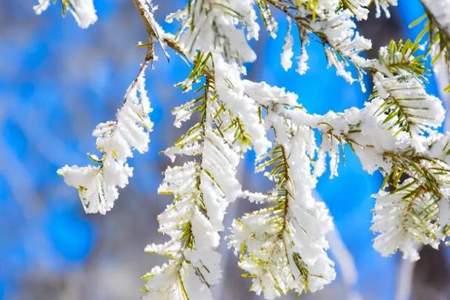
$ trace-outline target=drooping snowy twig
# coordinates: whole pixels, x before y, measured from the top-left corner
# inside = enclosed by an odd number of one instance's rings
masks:
[[[153,124],[149,118],[151,110],[149,99],[145,87],[145,76],[146,64],[143,65],[136,79],[130,86],[126,94],[123,106],[118,110],[115,121],[100,123],[92,133],[96,138],[97,149],[101,152],[101,157],[92,154],[88,156],[93,161],[93,165],[83,167],[75,166],[65,166],[57,171],[62,176],[67,184],[77,189],[84,208],[87,213],[99,213],[104,214],[112,208],[119,195],[119,188],[124,188],[127,184],[133,170],[127,163],[127,159],[133,156],[133,150],[143,153],[148,150],[149,138],[149,133],[153,128]]]

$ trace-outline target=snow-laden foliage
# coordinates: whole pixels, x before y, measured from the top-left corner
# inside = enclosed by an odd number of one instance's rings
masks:
[[[155,267],[143,277],[147,280],[146,288],[148,292],[145,299],[211,299],[210,286],[218,282],[221,276],[220,263],[220,254],[216,251],[220,241],[219,232],[223,230],[223,220],[227,206],[237,198],[241,190],[240,185],[236,178],[236,171],[246,134],[239,125],[235,123],[237,119],[216,94],[216,85],[211,73],[212,55],[199,55],[195,58],[193,71],[187,80],[179,85],[185,90],[191,89],[192,83],[204,79],[199,97],[174,110],[176,124],[194,117],[195,113],[199,120],[183,135],[178,139],[173,147],[165,152],[174,160],[177,154],[199,159],[187,162],[180,166],[170,167],[166,170],[164,180],[159,189],[159,194],[168,194],[174,196],[174,202],[158,217],[161,232],[170,237],[169,241],[161,245],[148,245],[145,251],[168,257],[169,261],[164,267]]]
[[[259,26],[256,20],[256,14],[252,0],[243,0],[239,1],[231,0],[220,0],[212,1],[190,0],[188,5],[183,9],[171,14],[166,18],[170,21],[177,20],[182,24],[178,35],[179,37],[177,41],[185,52],[192,57],[199,51],[206,53],[210,52],[218,54],[227,60],[235,60],[241,63],[255,61],[256,55],[248,44],[246,39],[258,39]],[[241,30],[242,25],[246,30]]]
[[[352,18],[352,12],[349,10],[344,10],[331,16],[322,21],[317,21],[312,24],[312,29],[316,32],[323,34],[329,46],[325,47],[325,51],[329,64],[335,67],[338,75],[344,77],[348,82],[352,83],[354,80],[352,74],[346,68],[348,65],[348,61],[355,65],[358,69],[365,64],[365,59],[360,56],[360,52],[371,49],[371,41],[359,35],[359,33],[354,31],[356,26]]]
[[[375,195],[376,201],[372,230],[379,233],[374,242],[374,247],[384,255],[389,255],[400,249],[404,257],[414,260],[419,258],[417,250],[418,245],[429,244],[437,249],[442,235],[441,220],[439,216],[439,202],[448,202],[449,183],[448,178],[450,171],[446,163],[426,157],[412,150],[408,150],[400,154],[386,153],[385,157],[391,161],[391,172],[387,178],[388,188],[382,190]],[[407,179],[399,180],[398,175],[403,175]],[[399,173],[402,169],[406,170]]]
[[[316,183],[316,179],[312,174],[313,170],[310,158],[316,150],[313,131],[309,127],[303,126],[294,126],[290,121],[279,116],[274,115],[269,117],[277,137],[275,145],[267,155],[261,158],[258,167],[261,171],[265,170],[266,176],[274,182],[275,187],[268,195],[266,202],[267,206],[254,212],[247,214],[233,222],[232,234],[229,238],[229,243],[239,257],[239,265],[245,272],[243,276],[252,280],[251,290],[255,291],[258,295],[262,293],[267,300],[286,294],[292,290],[299,294],[310,291],[317,291],[330,282],[335,278],[334,264],[327,255],[326,251],[329,245],[324,236],[332,229],[332,222],[324,203],[315,200],[312,193]]]
[[[449,234],[448,222],[449,184],[450,168],[449,164],[450,150],[447,136],[432,134],[433,138],[421,135],[412,136],[406,132],[393,133],[377,116],[383,100],[376,99],[366,105],[362,110],[352,109],[340,114],[330,113],[323,116],[307,116],[303,113],[293,112],[289,114],[297,124],[308,124],[322,132],[324,150],[331,149],[338,150],[340,145],[346,144],[350,145],[361,161],[365,170],[371,173],[379,169],[385,177],[385,181],[380,191],[374,195],[376,202],[372,230],[378,234],[374,242],[374,246],[381,254],[388,255],[398,250],[402,251],[405,258],[418,259],[417,248],[421,245],[427,244],[437,247],[441,240],[446,240]],[[333,170],[333,156],[330,154],[330,166]]]
[[[417,249],[421,245],[428,244],[435,247],[448,237],[448,194],[450,169],[449,162],[449,144],[444,135],[437,134],[436,129],[443,123],[445,112],[440,100],[426,93],[422,77],[424,70],[423,62],[415,53],[418,46],[408,41],[401,41],[380,49],[379,60],[370,62],[370,68],[373,73],[374,88],[369,102],[360,110],[353,108],[338,114],[331,112],[323,116],[311,115],[301,111],[290,111],[285,113],[298,125],[308,125],[322,132],[322,152],[329,152],[331,173],[336,176],[335,168],[336,152],[342,144],[350,145],[361,161],[365,170],[371,173],[379,169],[385,177],[385,181],[380,191],[374,195],[376,202],[372,230],[378,234],[374,242],[375,248],[386,256],[400,249],[406,258],[418,259]],[[324,155],[318,154],[318,161],[323,160]]]
[[[244,278],[251,280],[251,289],[269,300],[292,292],[300,294],[319,290],[335,278],[334,264],[328,256],[326,234],[334,228],[326,204],[313,197],[318,178],[329,168],[330,177],[337,177],[341,148],[348,144],[368,173],[380,172],[385,180],[375,195],[372,230],[375,234],[374,248],[385,256],[399,251],[411,261],[419,258],[418,249],[424,245],[438,246],[450,237],[450,133],[437,133],[445,118],[445,111],[440,100],[426,91],[427,76],[426,59],[431,58],[437,76],[448,85],[450,40],[449,1],[423,1],[427,13],[414,24],[426,23],[416,41],[393,41],[379,49],[378,59],[366,59],[364,51],[371,49],[371,41],[358,34],[356,21],[366,21],[372,4],[379,18],[382,11],[389,17],[389,8],[398,4],[396,0],[187,0],[184,8],[166,16],[166,22],[177,22],[178,30],[174,33],[164,32],[153,16],[157,6],[151,0],[132,0],[144,24],[148,42],[139,44],[148,50],[138,78],[131,85],[114,121],[99,124],[94,132],[101,157],[90,155],[93,164],[86,167],[66,166],[58,171],[69,185],[77,188],[87,213],[110,211],[120,189],[126,186],[133,169],[126,163],[134,151],[146,152],[152,124],[148,117],[151,108],[144,87],[145,66],[155,58],[154,51],[156,42],[168,57],[170,48],[192,67],[189,76],[177,85],[184,91],[195,91],[196,97],[173,109],[174,125],[177,129],[188,123],[192,125],[164,152],[174,164],[166,169],[158,193],[172,196],[173,200],[159,216],[159,231],[168,239],[164,243],[147,245],[146,252],[167,257],[167,262],[145,274],[145,299],[213,299],[212,287],[221,280],[220,233],[226,229],[223,222],[229,204],[238,199],[247,199],[259,208],[234,219],[226,240],[236,255]],[[365,75],[371,78],[373,89],[363,108],[349,108],[342,113],[310,114],[299,104],[297,95],[265,82],[254,82],[247,79],[245,64],[253,62],[257,56],[248,41],[258,38],[262,25],[273,38],[277,35],[279,15],[286,17],[288,26],[279,62],[286,71],[291,68],[297,55],[297,72],[304,75],[309,69],[307,48],[310,43],[321,41],[330,66],[350,83],[358,81],[364,89]],[[236,175],[240,159],[250,148],[256,152],[256,168],[272,182],[273,188],[264,194],[242,190]],[[93,1],[61,0],[63,12],[70,11],[82,28],[96,21]],[[48,8],[50,1],[40,0],[34,11],[39,14]],[[294,53],[295,42],[300,42],[301,54]]]
[[[104,214],[112,208],[119,195],[118,189],[126,186],[133,170],[127,163],[127,159],[133,156],[133,150],[143,153],[147,152],[149,141],[149,132],[153,129],[153,124],[149,118],[151,110],[149,99],[145,87],[145,79],[144,74],[147,67],[143,66],[138,76],[128,89],[123,106],[117,111],[116,120],[98,124],[93,133],[96,138],[97,149],[101,152],[101,158],[91,153],[89,157],[94,164],[82,167],[76,166],[65,166],[57,171],[62,176],[67,184],[77,189],[82,203],[86,213],[99,213]]]
[[[400,131],[405,131],[414,136],[420,135],[429,131],[435,129],[441,125],[445,116],[445,112],[441,102],[438,98],[431,96],[427,94],[421,81],[415,77],[410,75],[400,75],[387,77],[377,73],[374,78],[376,97],[373,101],[377,101],[381,98],[379,111],[376,116],[381,116],[383,125],[393,130],[396,135]]]
[[[249,137],[252,142],[254,148],[258,155],[262,155],[267,151],[270,146],[270,142],[267,137],[264,122],[260,117],[257,102],[248,91],[247,81],[242,81],[240,71],[237,65],[227,63],[220,58],[214,61],[217,90],[218,95],[226,104],[239,118]]]

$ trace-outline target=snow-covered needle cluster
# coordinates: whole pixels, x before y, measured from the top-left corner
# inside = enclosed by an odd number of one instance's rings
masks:
[[[220,255],[217,251],[220,239],[219,232],[223,230],[223,220],[227,206],[238,197],[241,187],[235,176],[243,143],[246,139],[236,117],[217,96],[212,70],[212,56],[199,53],[194,60],[194,68],[187,80],[179,85],[185,90],[191,89],[193,83],[201,81],[201,94],[196,98],[174,110],[177,125],[198,115],[198,121],[165,152],[174,160],[182,154],[192,159],[178,166],[166,168],[164,181],[159,188],[159,193],[173,195],[174,201],[158,218],[160,225],[160,231],[170,237],[169,241],[161,245],[148,245],[145,251],[165,256],[170,260],[161,267],[156,267],[143,277],[147,280],[146,288],[148,292],[145,299],[212,299],[209,287],[218,282],[221,276],[220,263]]]
[[[170,48],[190,64],[191,70],[186,79],[177,85],[184,91],[195,91],[196,97],[173,109],[174,127],[181,128],[184,123],[193,124],[164,152],[173,164],[166,169],[158,193],[173,196],[173,201],[158,218],[160,232],[168,238],[165,243],[147,245],[146,252],[167,257],[163,265],[153,267],[145,276],[145,299],[213,299],[212,287],[221,280],[221,255],[218,248],[225,226],[223,222],[229,204],[238,199],[253,201],[259,208],[234,219],[225,239],[238,258],[244,277],[251,281],[251,290],[269,300],[293,292],[300,294],[319,290],[335,278],[334,262],[328,256],[327,233],[334,229],[326,204],[313,197],[318,178],[329,168],[331,177],[337,176],[341,148],[347,144],[358,157],[367,173],[381,172],[386,180],[376,195],[372,229],[375,233],[374,246],[382,255],[389,255],[401,250],[405,258],[419,259],[418,250],[422,245],[438,246],[450,236],[450,134],[438,132],[446,116],[441,100],[426,91],[426,58],[432,58],[436,73],[448,85],[450,37],[450,1],[423,1],[427,12],[416,24],[427,21],[416,41],[392,41],[380,50],[377,59],[366,59],[363,52],[371,48],[371,41],[358,34],[356,22],[366,20],[373,2],[377,17],[389,14],[389,8],[398,4],[396,0],[188,0],[185,7],[167,16],[165,21],[178,23],[180,29],[175,33],[164,32],[153,16],[156,6],[149,0],[132,0],[142,19],[148,34],[147,55],[138,75],[129,88],[115,121],[98,124],[94,132],[101,157],[90,155],[93,164],[86,167],[66,166],[58,171],[68,184],[77,189],[87,213],[108,212],[118,197],[118,190],[125,187],[133,170],[126,162],[136,149],[140,154],[147,150],[152,124],[148,115],[151,110],[144,83],[145,66],[154,58],[155,41],[167,52]],[[350,83],[358,81],[363,88],[366,75],[372,79],[372,92],[363,109],[351,108],[339,113],[331,112],[324,115],[309,114],[299,103],[297,95],[265,82],[254,82],[246,79],[245,64],[253,62],[257,56],[248,42],[259,37],[261,25],[275,38],[279,26],[273,11],[287,18],[288,28],[280,58],[281,65],[286,71],[293,66],[295,42],[301,43],[296,69],[301,75],[308,71],[308,44],[318,39],[322,44],[330,66]],[[267,177],[274,185],[266,194],[242,190],[236,174],[241,157],[251,148],[257,154],[256,169]],[[61,0],[63,12],[70,11],[81,27],[87,27],[97,20],[92,0]],[[38,14],[48,8],[50,1],[40,0],[34,9]]]
[[[127,159],[133,156],[133,150],[143,153],[147,151],[149,142],[149,132],[154,128],[149,116],[151,109],[145,86],[145,79],[144,75],[146,66],[144,65],[135,81],[131,85],[126,93],[124,103],[117,113],[116,120],[98,124],[93,133],[96,138],[97,149],[102,153],[101,158],[94,154],[88,155],[94,164],[83,167],[75,166],[65,166],[57,171],[62,176],[67,184],[77,189],[82,203],[86,213],[99,213],[104,214],[112,208],[119,195],[118,189],[126,186],[133,170],[127,163]]]
[[[324,203],[316,201],[313,196],[313,192],[316,182],[310,157],[314,157],[316,150],[313,130],[306,126],[296,126],[286,118],[274,114],[269,119],[277,137],[274,146],[264,157],[260,158],[258,169],[265,172],[266,176],[274,182],[274,189],[268,193],[264,208],[247,214],[233,222],[232,234],[229,238],[229,242],[239,257],[239,265],[245,272],[242,277],[252,279],[251,289],[260,295],[262,291],[266,299],[271,299],[283,295],[292,290],[299,294],[309,291],[313,292],[320,289],[335,278],[334,265],[326,253],[328,246],[325,236],[333,227],[332,222]]]

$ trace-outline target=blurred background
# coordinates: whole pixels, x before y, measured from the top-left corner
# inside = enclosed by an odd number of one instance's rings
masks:
[[[188,74],[187,66],[175,57],[168,62],[162,58],[148,74],[147,86],[154,110],[151,116],[155,125],[149,154],[136,156],[131,163],[135,168],[131,184],[123,191],[112,212],[106,216],[84,215],[75,190],[66,186],[55,170],[65,164],[86,164],[85,153],[95,150],[95,140],[90,134],[97,123],[112,119],[126,89],[136,73],[144,52],[136,46],[137,41],[145,39],[145,33],[130,0],[94,0],[99,16],[97,24],[87,30],[80,30],[71,16],[61,18],[59,6],[53,6],[42,16],[35,16],[31,8],[37,1],[0,0],[0,299],[103,299],[107,300],[137,299],[142,295],[140,289],[143,283],[138,277],[163,260],[144,254],[143,249],[148,242],[164,240],[157,232],[156,217],[171,200],[156,194],[162,172],[170,161],[158,153],[172,143],[181,132],[172,127],[171,108],[189,98],[173,86]],[[330,238],[333,256],[337,262],[338,280],[320,292],[302,299],[402,299],[400,295],[409,291],[408,282],[412,282],[411,299],[450,299],[449,251],[422,249],[422,259],[415,267],[401,262],[399,255],[383,259],[371,246],[373,235],[369,230],[374,203],[370,196],[379,188],[381,177],[377,174],[370,176],[363,172],[357,160],[347,148],[338,179],[329,180],[326,174],[318,185],[318,196],[326,202],[334,218],[337,230]],[[310,70],[306,76],[298,76],[294,70],[285,73],[278,62],[287,22],[280,19],[279,37],[273,41],[263,32],[261,40],[253,44],[260,57],[248,68],[249,77],[254,80],[265,80],[298,93],[302,104],[311,112],[323,113],[331,109],[341,111],[351,106],[362,107],[367,95],[362,94],[357,84],[349,85],[336,75],[334,69],[326,70],[326,62],[321,46],[313,42],[309,48]],[[364,35],[373,39],[375,49],[387,43],[391,37],[415,36],[407,25],[423,13],[418,0],[402,0],[398,8],[392,10],[392,19],[371,19],[361,25]],[[248,282],[240,278],[235,257],[223,246],[224,281],[215,291],[218,300],[262,299],[248,292]],[[240,180],[248,189],[265,191],[270,188],[268,182],[254,174],[251,152],[241,166]],[[158,18],[183,6],[183,1],[154,1],[159,4]],[[226,221],[227,228],[234,216],[240,215],[250,207],[243,201],[232,204]],[[437,94],[436,84],[430,79],[429,92]]]

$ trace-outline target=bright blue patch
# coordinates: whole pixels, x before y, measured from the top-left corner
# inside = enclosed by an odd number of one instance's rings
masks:
[[[76,212],[78,209],[60,206],[52,207],[51,206],[45,226],[45,230],[52,247],[67,261],[78,263],[84,260],[89,254],[93,248],[95,235],[94,234],[94,230],[91,224],[77,215]]]
[[[4,121],[2,130],[2,134],[6,143],[10,146],[11,150],[19,159],[23,159],[26,154],[27,154],[28,142],[25,135],[23,131],[20,127],[15,119],[8,118]]]

